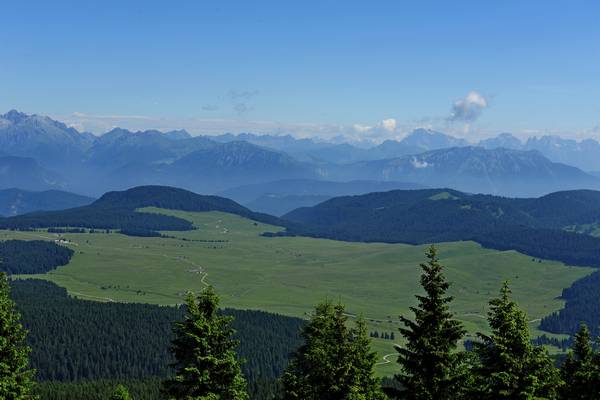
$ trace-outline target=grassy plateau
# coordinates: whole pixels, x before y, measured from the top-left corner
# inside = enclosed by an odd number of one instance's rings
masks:
[[[371,329],[390,332],[397,330],[399,314],[409,315],[409,307],[415,304],[415,294],[420,293],[419,277],[426,247],[399,244],[353,243],[298,237],[262,237],[260,233],[282,229],[232,215],[218,212],[198,213],[148,208],[143,212],[154,212],[177,216],[192,221],[197,229],[185,232],[163,232],[169,238],[149,238],[131,237],[116,233],[60,234],[76,252],[70,263],[46,274],[27,276],[49,280],[63,286],[73,295],[84,299],[123,302],[143,302],[169,305],[181,303],[185,293],[202,289],[207,284],[214,285],[221,297],[223,306],[244,309],[258,309],[293,316],[306,317],[316,303],[325,299],[345,304],[350,315],[362,314],[368,319]],[[453,283],[450,292],[456,297],[451,309],[465,324],[470,333],[487,330],[486,317],[488,299],[497,294],[503,280],[509,280],[516,299],[528,314],[534,334],[540,333],[537,329],[539,319],[562,307],[563,303],[558,297],[563,289],[593,270],[587,268],[567,266],[558,262],[537,259],[512,251],[498,251],[486,249],[473,242],[438,243],[440,259],[446,267],[446,276]],[[0,239],[38,239],[55,240],[59,236],[44,231],[30,232],[0,231]],[[374,347],[383,356],[392,353],[393,340],[375,340]],[[395,372],[394,357],[388,357],[392,363],[379,365],[381,375]]]

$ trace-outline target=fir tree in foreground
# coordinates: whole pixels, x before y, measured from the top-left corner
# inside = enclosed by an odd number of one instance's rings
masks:
[[[327,302],[316,306],[315,313],[310,322],[303,328],[302,335],[306,343],[296,351],[282,379],[286,400],[381,400],[385,398],[381,390],[379,379],[375,377],[374,370],[377,358],[376,352],[371,351],[367,327],[363,319],[359,318],[354,328],[348,328],[347,319],[342,305],[334,306]]]
[[[132,400],[130,395],[129,392],[126,387],[120,384],[116,387],[116,388],[112,395],[111,394],[110,400]]]
[[[595,400],[600,398],[600,356],[593,349],[591,342],[590,332],[585,324],[581,324],[581,326],[575,337],[573,348],[568,354],[561,368],[561,376],[565,385],[561,388],[561,400]]]
[[[28,356],[30,349],[25,345],[26,331],[20,322],[20,315],[17,311],[14,303],[9,296],[9,287],[7,275],[0,271],[0,399],[13,400],[32,399],[37,398],[30,393],[34,371],[28,368]]]
[[[479,356],[480,364],[476,369],[476,391],[473,398],[484,400],[557,399],[557,390],[560,385],[560,378],[545,350],[540,347],[534,347],[531,343],[527,319],[525,314],[510,297],[511,292],[506,281],[501,290],[500,297],[491,300],[488,320],[491,331],[491,335],[477,334],[483,342],[475,344],[475,352]]]
[[[453,314],[449,310],[449,303],[454,299],[446,295],[449,285],[443,274],[443,267],[438,260],[436,248],[432,245],[426,253],[428,261],[420,265],[422,272],[420,281],[426,295],[417,295],[418,305],[410,308],[414,314],[414,321],[404,317],[400,318],[405,327],[399,329],[406,342],[406,346],[396,348],[399,354],[398,361],[402,369],[395,378],[403,389],[388,389],[387,392],[392,398],[418,400],[447,400],[460,398],[464,385],[461,355],[454,352],[458,342],[465,333],[462,324],[453,318]]]
[[[183,321],[175,323],[174,331],[175,335],[171,349],[176,361],[172,365],[176,376],[164,382],[163,394],[169,399],[182,400],[247,400],[246,382],[243,376],[234,350],[238,342],[232,338],[234,331],[230,327],[232,318],[218,314],[219,299],[212,287],[208,287],[196,298],[189,294],[186,300],[187,312]]]

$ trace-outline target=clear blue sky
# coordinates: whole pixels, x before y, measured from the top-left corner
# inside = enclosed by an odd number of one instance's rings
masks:
[[[418,124],[463,133],[470,137],[508,130],[521,135],[556,131],[564,135],[600,134],[600,2],[592,1],[262,1],[23,1],[4,2],[1,7],[0,40],[0,111],[16,108],[26,112],[62,116],[85,128],[98,130],[115,119],[125,125],[168,125],[213,130],[288,129],[329,133],[359,124],[375,131],[380,120],[395,119],[397,133]],[[449,123],[453,105],[471,92],[475,92],[486,102],[469,118]]]

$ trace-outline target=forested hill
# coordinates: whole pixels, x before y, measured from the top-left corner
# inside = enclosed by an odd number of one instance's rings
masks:
[[[8,218],[0,219],[0,228],[9,229],[20,229],[54,227],[80,227],[106,229],[181,230],[192,230],[192,225],[189,221],[170,216],[148,213],[140,213],[135,210],[145,207],[153,207],[189,211],[220,211],[234,214],[261,222],[279,225],[283,224],[278,218],[252,211],[231,200],[216,196],[205,196],[177,188],[161,186],[140,186],[125,191],[115,192],[109,192],[90,205],[60,211],[32,213]]]
[[[287,234],[311,236],[350,241],[405,243],[417,244],[448,241],[473,240],[487,247],[503,250],[513,249],[536,257],[560,260],[570,264],[600,266],[600,238],[569,231],[590,232],[600,221],[600,192],[587,190],[559,192],[538,198],[515,199],[486,195],[472,195],[448,189],[429,189],[425,190],[396,191],[335,198],[313,207],[294,210],[282,217],[296,224],[288,227]]]

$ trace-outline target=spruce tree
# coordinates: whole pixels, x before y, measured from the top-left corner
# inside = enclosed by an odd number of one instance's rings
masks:
[[[491,300],[488,315],[488,320],[492,335],[477,334],[482,341],[475,344],[475,352],[479,356],[480,364],[477,368],[476,375],[476,387],[475,398],[483,400],[555,399],[560,381],[558,374],[546,352],[540,347],[534,347],[531,343],[527,319],[525,314],[510,297],[511,292],[506,281],[500,291],[500,297]]]
[[[131,397],[127,389],[124,385],[119,384],[115,389],[115,390],[112,395],[111,394],[110,400],[131,400]]]
[[[385,397],[382,392],[380,379],[376,377],[374,369],[377,362],[377,353],[371,349],[371,341],[367,336],[368,328],[366,322],[363,317],[359,317],[356,322],[354,327],[350,332],[350,363],[351,369],[348,378],[349,384],[351,388],[348,400],[371,400],[384,399]]]
[[[566,400],[591,400],[600,398],[600,374],[599,355],[593,350],[590,333],[586,325],[582,323],[575,337],[573,348],[568,354],[561,368],[561,376],[565,384],[561,389],[561,399]]]
[[[15,400],[30,399],[37,398],[30,393],[34,371],[28,368],[28,356],[30,349],[25,343],[26,335],[26,331],[20,322],[20,315],[16,309],[14,302],[9,297],[10,292],[7,275],[0,271],[0,399]]]
[[[461,323],[453,318],[453,314],[449,310],[449,304],[454,299],[446,294],[450,285],[443,274],[443,268],[438,259],[436,248],[432,245],[426,253],[428,261],[419,265],[423,272],[420,281],[426,295],[417,295],[418,305],[410,308],[414,315],[414,321],[402,316],[400,317],[405,327],[400,329],[400,333],[406,340],[406,345],[396,347],[399,354],[398,361],[402,369],[395,378],[403,389],[387,389],[388,394],[394,398],[416,400],[439,400],[456,399],[462,384],[460,379],[462,372],[458,370],[460,358],[454,352],[465,331]]]
[[[247,400],[246,382],[243,376],[234,350],[239,342],[231,338],[235,332],[230,327],[233,318],[218,314],[219,299],[212,287],[208,287],[196,298],[189,294],[186,300],[187,310],[184,321],[175,323],[174,331],[175,337],[172,343],[171,350],[176,361],[171,365],[175,371],[175,377],[164,382],[163,391],[167,398],[177,400]]]
[[[377,400],[384,399],[379,380],[373,373],[377,355],[370,348],[366,324],[363,319],[358,320],[355,328],[349,329],[343,305],[334,306],[326,301],[316,306],[314,315],[301,332],[305,342],[294,354],[282,379],[285,400]]]

